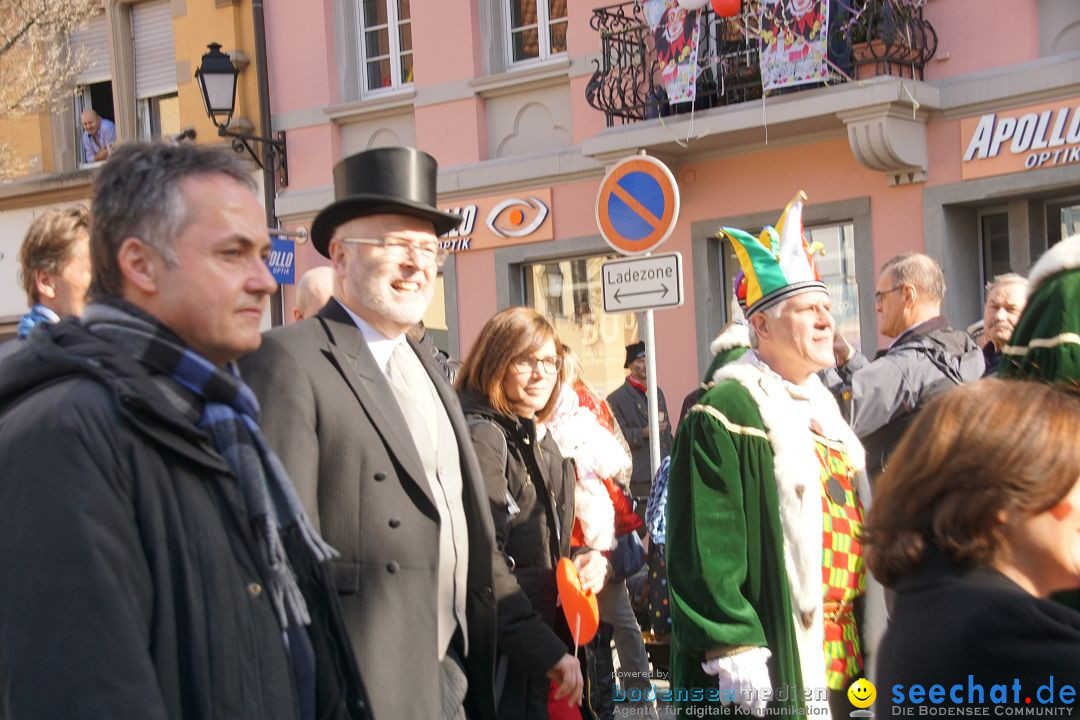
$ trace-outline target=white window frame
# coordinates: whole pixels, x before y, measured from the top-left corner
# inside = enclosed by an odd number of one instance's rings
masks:
[[[537,24],[539,51],[538,57],[519,60],[514,60],[514,32],[511,3],[515,0],[502,0],[503,6],[505,49],[508,67],[519,67],[546,62],[552,59],[566,56],[566,51],[555,53],[550,52],[551,43],[549,9],[549,0],[536,0],[537,12]],[[533,25],[522,25],[519,30],[531,29]],[[563,23],[569,28],[569,13]],[[567,4],[567,12],[569,12],[569,0]]]
[[[384,3],[386,8],[387,24],[375,26],[375,28],[385,27],[388,37],[391,82],[388,87],[369,88],[368,62],[369,58],[366,51],[366,36],[369,28],[365,27],[364,10],[364,0],[356,0],[357,20],[359,31],[358,39],[362,96],[369,96],[389,93],[413,86],[413,82],[404,82],[401,76],[401,51],[399,46],[400,28],[401,22],[398,17],[397,0],[378,0]],[[410,2],[410,17],[405,21],[409,26],[410,38],[412,21]],[[415,63],[415,50],[410,49],[407,53],[412,54]],[[375,56],[380,59],[387,56]]]
[[[112,86],[113,76],[109,53],[109,31],[107,15],[103,12],[94,16],[76,30],[69,37],[73,53],[83,53],[89,56],[83,59],[89,64],[77,74],[72,92],[72,110],[74,125],[74,138],[75,168],[97,167],[103,161],[87,162],[84,155],[83,142],[84,133],[81,123],[81,113],[87,109],[102,110],[102,108],[93,108],[89,89],[91,85],[97,85],[107,82]]]
[[[146,59],[150,66],[164,72],[165,76],[159,79],[156,75],[150,75],[150,85],[140,88],[140,82],[148,82],[140,79],[139,46],[147,46],[145,39],[140,40],[140,34],[137,27],[136,13],[148,7],[151,3],[145,2],[132,5],[130,17],[133,60],[134,92],[136,115],[136,137],[143,140],[161,139],[162,133],[159,125],[160,117],[158,106],[161,100],[175,97],[178,93],[178,87],[175,81],[175,40],[173,22],[168,3],[158,3],[157,10],[160,25],[145,24],[142,31],[151,33],[154,29],[167,30],[168,39],[172,41],[172,55],[158,56],[165,48],[163,43],[155,43],[149,46],[151,51]],[[156,40],[160,39],[149,35]]]

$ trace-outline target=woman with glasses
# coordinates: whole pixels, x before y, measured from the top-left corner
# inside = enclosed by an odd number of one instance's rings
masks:
[[[553,328],[543,316],[528,308],[516,307],[499,312],[486,323],[460,371],[457,386],[485,482],[495,528],[495,539],[521,592],[498,598],[500,654],[514,658],[513,665],[501,658],[497,673],[497,685],[502,687],[497,717],[516,720],[547,720],[550,694],[552,717],[580,717],[573,706],[579,704],[584,686],[579,662],[570,652],[574,640],[558,607],[555,569],[559,559],[569,555],[574,513],[575,470],[540,424],[551,415],[559,393],[562,351]],[[575,558],[584,588],[600,591],[607,572],[607,562],[599,552],[588,551]],[[523,613],[519,604],[527,599],[532,611]]]

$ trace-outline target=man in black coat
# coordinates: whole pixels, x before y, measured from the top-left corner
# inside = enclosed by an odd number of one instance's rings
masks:
[[[624,384],[607,396],[607,401],[631,450],[633,466],[630,487],[634,497],[648,497],[652,481],[648,410],[648,400],[646,392],[647,370],[645,342],[638,342],[627,346],[624,367],[630,371]],[[665,396],[658,386],[658,400],[660,443],[660,459],[670,454],[673,441]]]
[[[496,555],[492,520],[480,471],[458,400],[431,355],[405,336],[431,303],[439,264],[445,255],[436,237],[459,224],[461,218],[435,208],[436,162],[431,156],[409,147],[375,149],[346,158],[334,170],[337,201],[320,212],[310,228],[314,248],[330,259],[335,272],[334,297],[316,316],[266,334],[261,350],[242,361],[243,373],[263,402],[265,431],[294,481],[305,508],[341,556],[332,566],[351,639],[377,718],[493,718],[495,713],[495,607],[498,600],[501,649],[509,654],[533,615],[530,603],[508,576],[507,564]],[[572,657],[558,668],[559,682],[581,687],[580,669]]]
[[[295,720],[368,718],[366,701],[324,561],[334,554],[311,527],[276,457],[268,451],[255,420],[258,410],[252,392],[240,381],[232,361],[260,344],[260,319],[275,285],[264,263],[271,244],[247,165],[230,152],[197,146],[127,144],[105,165],[96,181],[91,247],[94,259],[91,302],[81,317],[37,329],[21,349],[0,363],[0,501],[7,517],[0,525],[0,676],[0,714],[37,720],[134,716],[158,719],[235,718]]]

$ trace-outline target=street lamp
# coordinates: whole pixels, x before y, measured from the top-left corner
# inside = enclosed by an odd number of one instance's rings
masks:
[[[201,91],[206,113],[218,130],[219,136],[232,138],[232,148],[237,152],[247,151],[259,167],[265,169],[265,164],[255,152],[251,142],[263,143],[266,160],[272,162],[274,154],[278,157],[277,168],[279,185],[285,186],[288,182],[286,146],[284,131],[278,132],[276,139],[228,130],[235,109],[237,78],[240,73],[228,55],[221,52],[221,44],[209,43],[207,52],[202,57],[200,66],[194,72]]]
[[[229,125],[235,106],[235,92],[239,72],[227,54],[220,52],[221,45],[217,43],[208,44],[209,52],[203,55],[200,67],[196,70],[195,75],[199,84],[207,114],[218,128]]]

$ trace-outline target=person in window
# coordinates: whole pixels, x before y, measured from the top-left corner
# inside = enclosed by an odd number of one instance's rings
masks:
[[[500,659],[496,682],[503,677],[497,717],[508,720],[547,720],[550,710],[562,713],[581,700],[583,681],[578,659],[569,651],[576,644],[557,603],[556,566],[560,559],[569,556],[574,518],[575,471],[571,460],[564,458],[551,434],[540,424],[550,416],[559,397],[562,350],[551,324],[531,308],[513,307],[496,314],[484,325],[458,376],[457,387],[483,477],[494,522],[496,544],[533,609],[531,616],[507,622],[500,606],[498,633],[499,651],[510,660]],[[603,587],[609,564],[597,550],[584,550],[575,557],[583,587],[597,593]]]
[[[104,161],[110,156],[111,150],[117,139],[115,125],[110,119],[100,117],[93,109],[86,109],[81,114],[80,119],[83,130],[83,152],[86,163]]]
[[[1041,383],[990,378],[962,386],[934,400],[912,423],[877,483],[875,501],[867,515],[862,537],[867,566],[879,580],[896,592],[889,624],[877,655],[878,718],[900,714],[899,704],[914,712],[914,685],[945,688],[934,705],[991,705],[993,685],[1006,686],[1010,705],[1029,697],[1043,707],[1072,705],[1057,690],[1076,681],[1076,668],[1080,666],[1080,613],[1047,598],[1054,591],[1080,587],[1080,431],[1080,398]],[[1048,695],[1038,687],[1055,685]]]

